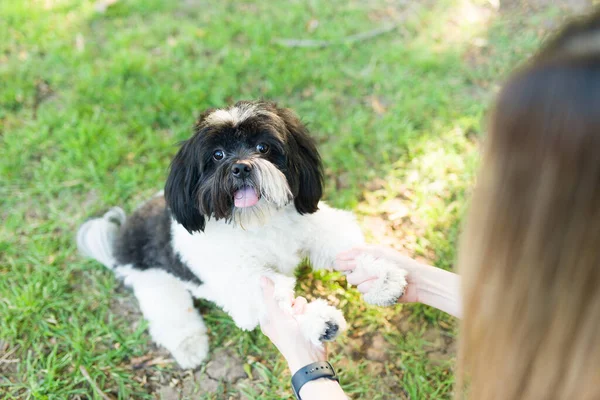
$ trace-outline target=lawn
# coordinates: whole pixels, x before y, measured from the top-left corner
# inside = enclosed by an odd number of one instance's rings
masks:
[[[335,206],[355,210],[372,241],[382,242],[441,267],[453,269],[456,241],[478,161],[478,146],[485,132],[485,114],[505,75],[529,55],[562,14],[552,9],[533,12],[499,11],[486,1],[359,1],[325,0],[273,2],[221,0],[120,0],[101,11],[90,0],[9,0],[0,3],[0,387],[1,399],[177,399],[177,393],[195,399],[290,399],[289,374],[281,357],[260,331],[241,333],[225,313],[205,302],[198,302],[209,328],[214,361],[196,371],[180,371],[165,352],[152,344],[132,296],[102,265],[79,257],[73,239],[79,223],[114,204],[129,210],[161,188],[177,142],[189,136],[196,115],[205,108],[225,105],[240,99],[267,98],[297,110],[319,142],[326,169],[326,200]],[[340,274],[314,274],[304,267],[300,272],[298,291],[310,297],[325,297],[344,309],[350,330],[330,347],[331,361],[339,369],[343,388],[355,399],[446,399],[451,397],[457,321],[424,306],[408,305],[385,309],[367,306]],[[327,41],[318,47],[302,47],[279,39],[305,39]],[[382,28],[378,33],[352,42],[352,35]],[[217,367],[225,360],[237,366],[224,375]]]

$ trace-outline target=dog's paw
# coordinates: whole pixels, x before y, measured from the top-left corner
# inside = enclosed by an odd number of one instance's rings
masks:
[[[327,321],[326,323],[326,327],[324,332],[319,339],[321,341],[331,341],[336,337],[338,336],[338,332],[340,331],[340,325],[334,321]]]
[[[196,368],[206,359],[209,349],[209,343],[207,334],[204,332],[198,332],[186,338],[171,352],[176,361],[182,369]]]
[[[404,269],[399,268],[395,263],[382,258],[376,258],[369,254],[362,254],[356,258],[357,264],[356,270],[363,269],[366,275],[378,277],[369,291],[363,295],[364,300],[370,304],[381,306],[390,306],[397,303],[398,299],[403,296],[407,285],[406,277],[407,273]]]
[[[305,313],[296,317],[304,336],[314,344],[320,346],[325,341],[331,341],[346,329],[346,322],[341,311],[332,306],[328,305],[323,299],[318,299],[308,304],[307,304]]]

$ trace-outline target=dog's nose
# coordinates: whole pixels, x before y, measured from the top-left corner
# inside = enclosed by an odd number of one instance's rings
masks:
[[[248,177],[252,169],[250,164],[242,162],[233,165],[232,169],[232,173],[234,177],[239,178],[244,178]]]

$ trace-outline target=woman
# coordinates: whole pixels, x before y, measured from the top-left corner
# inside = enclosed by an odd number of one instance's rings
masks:
[[[348,281],[364,293],[370,289],[370,277],[352,274],[354,257],[364,251],[395,260],[398,266],[409,270],[410,287],[402,300],[423,302],[462,317],[456,387],[457,397],[475,399],[600,399],[600,13],[584,21],[570,25],[537,56],[531,64],[513,76],[500,94],[493,112],[482,165],[459,250],[458,265],[462,282],[451,273],[419,264],[388,249],[356,249],[340,255],[337,268],[349,272]],[[261,325],[263,329],[287,359],[293,374],[307,364],[325,359],[324,352],[301,340],[293,316],[283,312],[271,301],[268,320]],[[336,380],[316,379],[304,384],[299,394],[303,400],[346,398]],[[306,300],[299,298],[294,301],[294,313],[301,313]],[[272,288],[269,282],[264,281],[265,298],[270,302]]]

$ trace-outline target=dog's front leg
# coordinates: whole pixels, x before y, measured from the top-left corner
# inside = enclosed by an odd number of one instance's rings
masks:
[[[306,246],[305,250],[308,255],[314,269],[319,270],[321,269],[332,270],[336,256],[341,252],[364,244],[364,237],[354,215],[350,212],[332,208],[324,203],[319,203],[319,211],[306,217],[308,225],[306,230],[307,236],[305,240]]]
[[[331,341],[346,329],[346,322],[341,311],[330,305],[326,301],[321,299],[317,299],[307,304],[304,314],[295,316],[305,338],[314,344],[319,345],[325,341]],[[271,274],[267,276],[274,282],[274,298],[278,304],[285,312],[292,313],[292,301],[295,297],[294,291],[295,279],[281,274]],[[261,305],[263,316],[266,309],[264,303]]]
[[[324,269],[331,270],[334,263],[336,255],[351,248],[365,244],[364,238],[360,228],[353,214],[349,212],[335,209],[321,203],[318,211],[310,216],[310,235],[307,239],[308,247],[307,251],[314,269]],[[396,263],[384,258],[376,258],[368,254],[362,254],[356,258],[357,265],[353,272],[366,277],[373,276],[377,278],[372,289],[364,296],[366,302],[374,305],[387,306],[394,304],[404,293],[407,283],[405,278],[406,272],[398,267]]]

